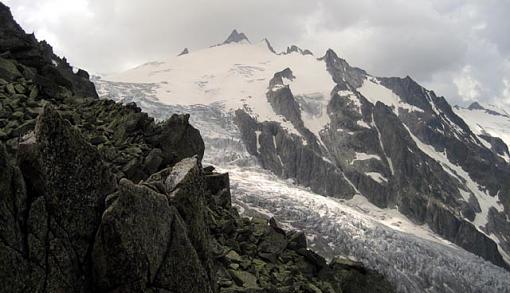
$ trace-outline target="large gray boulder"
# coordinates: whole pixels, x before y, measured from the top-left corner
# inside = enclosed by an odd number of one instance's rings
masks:
[[[119,185],[119,190],[114,194],[110,195],[112,203],[108,207],[103,215],[92,254],[96,283],[101,290],[111,290],[116,288],[124,292],[133,292],[139,289],[145,290],[149,287],[163,288],[170,291],[205,292],[211,291],[207,275],[188,236],[187,229],[176,208],[170,205],[167,196],[156,192],[144,185],[136,185],[126,179],[122,179]]]
[[[38,117],[35,134],[40,154],[40,163],[45,184],[45,199],[49,213],[54,216],[55,224],[63,229],[75,252],[79,262],[83,262],[101,219],[101,215],[104,208],[104,199],[109,193],[113,192],[116,186],[115,180],[109,170],[103,163],[98,151],[83,138],[77,129],[73,128],[51,105],[44,107],[44,112]]]

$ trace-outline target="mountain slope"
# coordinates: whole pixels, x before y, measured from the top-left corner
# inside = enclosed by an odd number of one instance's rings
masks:
[[[123,73],[97,81],[100,94],[118,99],[124,97],[133,98],[141,95],[126,90],[132,82],[148,89],[152,101],[170,105],[214,105],[222,109],[222,114],[235,121],[246,150],[257,159],[263,167],[284,178],[290,178],[320,194],[348,199],[360,194],[380,208],[393,208],[416,223],[426,225],[440,236],[500,266],[507,267],[502,255],[509,253],[510,225],[507,217],[510,206],[510,166],[496,151],[488,147],[453,110],[443,98],[420,86],[410,78],[378,78],[350,65],[329,49],[323,57],[318,59],[302,50],[289,50],[288,54],[275,54],[268,46],[267,40],[256,44],[232,43],[196,51],[189,54],[143,65]]]
[[[234,123],[233,113],[225,113],[220,105],[194,105],[188,106],[166,105],[153,101],[144,94],[150,94],[145,84],[105,84],[101,82],[98,86],[110,89],[113,97],[124,96],[123,102],[128,103],[135,102],[143,106],[145,111],[158,120],[164,120],[174,113],[191,113],[190,122],[199,129],[205,142],[204,162],[218,167],[223,172],[228,170],[232,191],[232,202],[243,215],[262,215],[266,217],[274,216],[287,227],[291,227],[306,232],[311,247],[329,259],[339,255],[361,260],[369,267],[381,272],[395,285],[399,292],[505,292],[510,285],[507,271],[484,260],[439,237],[425,225],[417,225],[395,210],[377,208],[363,197],[357,196],[350,200],[328,199],[294,183],[292,179],[285,180],[262,168],[258,159],[248,153],[242,141],[240,131]],[[360,155],[359,159],[366,158]]]
[[[482,105],[474,101],[467,109],[455,105],[454,109],[455,113],[463,119],[469,126],[472,131],[479,137],[481,142],[491,149],[506,161],[510,163],[510,155],[508,149],[510,145],[510,115],[504,110],[492,105]]]

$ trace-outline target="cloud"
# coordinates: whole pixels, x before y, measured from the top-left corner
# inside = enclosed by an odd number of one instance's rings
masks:
[[[319,56],[328,48],[333,48],[353,65],[361,67],[376,75],[391,76],[411,76],[440,95],[445,95],[453,104],[475,99],[494,102],[510,101],[508,94],[508,82],[510,78],[510,40],[507,36],[510,29],[510,21],[506,14],[510,9],[510,0],[413,0],[385,0],[383,6],[379,0],[344,0],[340,1],[322,0],[242,0],[149,0],[145,1],[125,0],[6,0],[16,18],[27,31],[35,31],[37,38],[48,40],[60,55],[65,55],[72,63],[94,72],[110,72],[123,70],[147,61],[160,59],[177,54],[185,47],[197,49],[221,42],[234,27],[245,32],[253,42],[268,37],[276,48],[284,49],[287,45],[296,44],[311,49]]]
[[[453,82],[456,85],[458,94],[466,101],[475,101],[480,98],[481,90],[481,85],[479,81],[473,78],[472,73],[472,67],[467,64],[462,70],[458,76],[454,77]]]

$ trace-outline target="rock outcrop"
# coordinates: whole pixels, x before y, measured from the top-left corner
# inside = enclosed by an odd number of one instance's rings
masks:
[[[243,42],[250,42],[245,34],[241,32],[240,34],[235,28],[222,44],[238,43]]]
[[[323,258],[307,248],[305,236],[300,232],[282,230],[274,220],[241,218],[231,204],[228,174],[217,174],[212,167],[201,167],[204,145],[199,132],[189,124],[187,115],[175,115],[158,125],[134,104],[122,105],[98,99],[85,71],[79,71],[75,74],[65,60],[54,56],[48,44],[37,42],[33,36],[26,35],[12,19],[8,8],[0,3],[0,186],[0,278],[3,292],[391,292],[394,288],[379,274],[351,261],[338,259],[328,264]]]

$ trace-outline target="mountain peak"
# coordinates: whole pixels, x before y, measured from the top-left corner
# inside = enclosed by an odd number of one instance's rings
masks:
[[[247,41],[249,44],[250,42],[249,40],[244,33],[240,32],[240,34],[235,28],[228,37],[223,43],[224,44],[236,43],[240,43],[244,41]]]
[[[285,53],[283,54],[290,54],[294,52],[304,55],[313,55],[313,54],[310,50],[306,49],[304,49],[304,50],[295,45],[291,45],[290,47],[287,47],[287,49]]]
[[[267,46],[267,47],[271,52],[276,54],[276,52],[272,46],[270,42],[267,38],[263,38],[265,39],[263,40]]]
[[[188,48],[184,48],[182,52],[177,55],[180,56],[184,55],[189,54],[189,52]]]
[[[505,110],[494,105],[490,104],[483,105],[476,101],[469,105],[467,109],[472,110],[480,110],[484,111],[489,114],[497,116],[506,116],[506,117],[510,116]]]
[[[471,103],[468,107],[469,110],[485,110],[485,108],[481,106],[479,102],[475,102]]]

